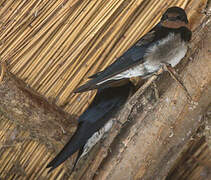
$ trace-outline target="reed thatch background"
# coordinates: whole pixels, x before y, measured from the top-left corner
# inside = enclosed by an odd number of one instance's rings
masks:
[[[138,39],[156,24],[161,15],[168,7],[176,5],[185,8],[192,22],[197,19],[195,12],[206,4],[207,0],[146,0],[111,0],[107,1],[103,0],[37,0],[4,0],[0,2],[0,60],[6,63],[8,70],[24,82],[34,91],[41,95],[50,102],[55,104],[71,115],[80,115],[91,101],[95,92],[88,92],[80,94],[74,94],[72,93],[75,88],[85,82],[90,75],[103,69],[110,64]],[[31,136],[32,132],[9,120],[5,114],[0,113],[0,159],[0,178],[7,179],[65,179],[65,169],[59,168],[51,175],[47,175],[44,168],[49,160],[53,156],[48,151],[47,147]],[[16,140],[14,144],[14,136]]]
[[[194,1],[188,0],[173,1],[159,0],[152,1],[152,0],[145,1],[141,0],[112,0],[108,1],[100,0],[89,0],[85,1],[79,0],[60,1],[56,0],[52,1],[41,1],[37,0],[25,1],[16,1],[12,0],[2,2],[0,11],[1,21],[0,41],[1,45],[0,54],[1,60],[6,62],[9,70],[35,90],[49,100],[55,103],[69,113],[74,114],[80,114],[87,106],[87,104],[91,102],[94,91],[81,94],[73,94],[72,91],[78,86],[85,82],[90,75],[104,68],[111,63],[139,38],[151,28],[159,19],[164,10],[170,6],[177,5],[184,8]]]

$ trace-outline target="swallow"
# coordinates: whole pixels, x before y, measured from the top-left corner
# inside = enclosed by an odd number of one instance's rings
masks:
[[[146,78],[154,74],[161,68],[163,64],[169,64],[173,67],[175,67],[185,55],[187,51],[189,41],[190,41],[192,33],[189,29],[187,16],[184,10],[178,7],[170,7],[163,15],[159,23],[150,31],[140,39],[113,63],[104,70],[89,77],[91,80],[86,83],[75,90],[76,93],[96,89],[98,89],[97,93],[93,101],[86,111],[79,117],[77,130],[61,151],[46,167],[50,168],[49,173],[61,164],[78,150],[79,152],[72,169],[74,169],[80,157],[83,153],[84,148],[88,140],[95,132],[99,131],[127,100],[131,90],[132,84],[129,80],[132,77],[141,77]]]
[[[131,82],[127,81],[121,85],[105,88],[103,87],[98,89],[97,93],[94,99],[88,108],[78,119],[78,125],[77,129],[74,134],[69,141],[60,152],[46,167],[51,169],[47,172],[49,173],[61,164],[68,158],[72,155],[79,150],[77,157],[73,166],[72,171],[73,171],[78,161],[84,150],[84,148],[87,142],[92,136],[96,132],[100,130],[108,121],[119,109],[126,101],[131,91],[133,86]]]
[[[185,55],[187,51],[188,47],[188,42],[190,41],[192,34],[188,27],[188,19],[186,13],[182,8],[178,7],[169,7],[163,15],[159,23],[150,31],[140,39],[130,48],[114,62],[104,70],[97,73],[89,77],[91,79],[86,83],[79,87],[74,91],[75,93],[82,92],[90,90],[97,89],[103,86],[108,87],[116,81],[117,81],[134,77],[141,77],[144,79],[154,74],[165,64],[175,67],[181,60]]]

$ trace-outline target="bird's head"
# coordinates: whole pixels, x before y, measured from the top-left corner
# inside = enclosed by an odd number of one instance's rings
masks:
[[[168,8],[164,14],[163,15],[161,19],[161,25],[168,28],[172,28],[176,29],[182,27],[187,27],[188,23],[188,21],[186,13],[183,8],[177,7],[176,6],[174,7]]]

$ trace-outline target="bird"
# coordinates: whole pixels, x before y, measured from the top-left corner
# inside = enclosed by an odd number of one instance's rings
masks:
[[[56,168],[77,151],[79,152],[72,169],[73,171],[83,151],[83,149],[88,140],[95,132],[99,131],[114,114],[118,112],[119,108],[124,105],[131,91],[133,85],[130,81],[130,78],[137,77],[148,78],[157,72],[165,64],[175,67],[185,55],[188,48],[188,44],[191,39],[192,33],[188,26],[188,19],[186,13],[182,8],[174,6],[167,9],[161,18],[160,22],[153,27],[148,33],[141,38],[130,48],[114,62],[105,69],[89,77],[91,79],[86,83],[78,88],[73,92],[77,93],[97,89],[97,93],[93,101],[87,109],[78,119],[78,126],[75,132],[68,142],[55,158],[46,167],[51,169],[47,172],[50,172]]]
[[[112,116],[116,114],[120,108],[126,101],[130,93],[133,89],[133,84],[129,81],[125,81],[124,83],[119,85],[115,85],[111,87],[106,88],[102,87],[98,89],[97,93],[92,102],[87,109],[78,119],[78,126],[75,132],[68,142],[64,147],[58,154],[47,166],[47,168],[50,168],[48,172],[49,173],[61,164],[68,158],[72,155],[79,150],[79,152],[76,159],[71,172],[73,172],[78,161],[84,150],[84,148],[87,142],[92,136],[94,133],[99,131],[108,121]]]
[[[174,68],[181,60],[185,55],[188,48],[188,44],[191,39],[192,33],[188,26],[188,20],[186,12],[182,8],[175,6],[168,8],[162,16],[160,21],[145,35],[141,38],[115,61],[109,66],[103,70],[89,77],[90,79],[88,82],[74,90],[75,93],[84,92],[90,90],[97,89],[103,86],[108,87],[114,83],[123,79],[127,79],[135,77],[141,77],[142,79],[146,79],[154,74],[164,65],[169,65]]]

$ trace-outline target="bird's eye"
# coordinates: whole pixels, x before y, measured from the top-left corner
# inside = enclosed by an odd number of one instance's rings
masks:
[[[177,21],[178,20],[182,20],[182,17],[180,16],[176,16]]]
[[[162,18],[162,21],[166,21],[164,20],[168,19],[168,15],[166,14],[164,14]]]

